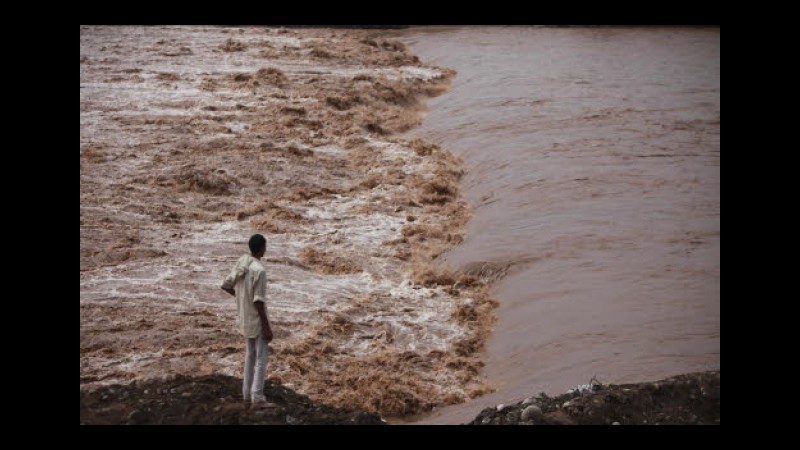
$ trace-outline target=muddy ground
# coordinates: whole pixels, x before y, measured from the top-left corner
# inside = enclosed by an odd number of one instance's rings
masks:
[[[166,380],[151,380],[123,385],[106,386],[92,391],[81,391],[80,424],[126,424],[133,425],[178,424],[234,425],[239,424],[264,425],[343,424],[379,425],[385,423],[377,414],[344,409],[315,403],[308,398],[285,387],[268,381],[265,386],[266,403],[249,404],[241,401],[241,379],[220,375],[189,377],[179,375]]]
[[[268,403],[254,406],[241,401],[241,379],[219,375],[189,377],[180,375],[163,380],[151,380],[123,385],[106,386],[93,390],[81,390],[80,424],[244,424],[267,425],[340,424],[380,425],[386,423],[378,414],[334,407],[316,402],[281,385],[268,381],[264,387]],[[514,404],[484,409],[469,425],[631,425],[720,424],[720,371],[685,374],[654,382],[617,385],[594,385],[594,392],[574,392],[552,397],[543,393]]]

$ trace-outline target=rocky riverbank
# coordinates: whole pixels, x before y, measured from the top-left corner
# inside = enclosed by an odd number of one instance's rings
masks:
[[[614,385],[589,384],[557,397],[550,397],[543,393],[514,404],[485,409],[469,424],[476,425],[635,425],[720,424],[720,371],[708,371],[680,375],[654,382]]]
[[[386,423],[378,414],[331,406],[316,402],[286,387],[270,381],[265,383],[265,395],[269,403],[254,406],[241,401],[241,379],[220,375],[200,377],[179,376],[122,385],[106,386],[91,390],[81,390],[80,424],[243,424],[266,425],[339,424],[380,425]],[[513,404],[484,409],[469,425],[615,425],[720,424],[720,371],[685,374],[654,382],[617,385],[590,384],[555,398],[542,393]]]

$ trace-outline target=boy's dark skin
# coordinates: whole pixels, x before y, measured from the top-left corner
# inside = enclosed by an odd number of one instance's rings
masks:
[[[257,301],[255,304],[258,314],[261,320],[262,332],[267,343],[271,342],[273,338],[273,334],[267,317],[265,311],[263,302]],[[251,252],[252,256],[260,260],[264,255],[266,251],[266,244],[262,249],[255,253]],[[226,292],[235,297],[235,290],[222,288]]]

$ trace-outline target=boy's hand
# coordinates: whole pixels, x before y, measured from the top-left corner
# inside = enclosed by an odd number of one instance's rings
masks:
[[[262,328],[262,332],[264,336],[266,342],[269,343],[273,340],[273,334],[270,327],[263,324]]]

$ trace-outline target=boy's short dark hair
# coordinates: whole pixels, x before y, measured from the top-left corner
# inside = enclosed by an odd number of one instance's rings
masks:
[[[255,234],[250,237],[248,245],[250,250],[254,254],[259,252],[263,249],[266,250],[266,239],[263,235],[259,234]]]

